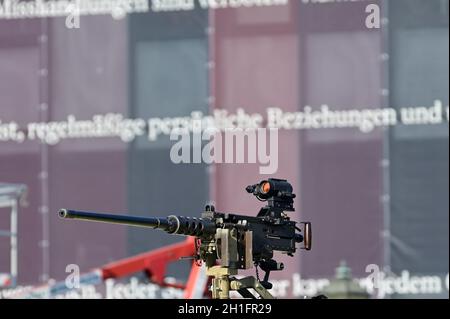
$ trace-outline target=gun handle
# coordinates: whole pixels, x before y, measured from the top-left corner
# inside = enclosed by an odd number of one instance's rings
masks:
[[[308,250],[308,251],[312,249],[312,226],[311,222],[302,222],[301,224],[305,225],[304,226],[304,245],[303,249]]]

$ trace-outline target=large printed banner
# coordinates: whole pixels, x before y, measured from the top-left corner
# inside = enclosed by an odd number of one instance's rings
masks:
[[[152,283],[144,282],[135,276],[125,280],[119,280],[109,279],[102,283],[96,278],[91,284],[84,284],[77,288],[66,288],[64,282],[42,286],[29,286],[0,290],[0,299],[38,299],[43,298],[50,299],[184,299],[184,291],[176,288],[164,288]],[[449,293],[449,274],[444,278],[433,276],[413,276],[407,271],[403,271],[400,276],[387,276],[383,273],[380,277],[379,285],[376,289],[371,278],[355,279],[356,284],[371,297],[380,299],[406,295],[412,298],[425,295],[429,298],[436,298]],[[307,279],[303,278],[298,273],[294,273],[291,278],[273,281],[273,287],[270,293],[277,298],[312,298],[324,292],[331,282],[328,278]],[[238,298],[238,294],[234,292],[233,297]]]
[[[294,258],[284,255],[276,259],[285,263],[285,271],[273,273],[276,296],[290,298],[316,295],[335,278],[335,269],[344,261],[351,267],[354,278],[375,298],[448,297],[448,123],[449,119],[448,28],[448,1],[434,0],[339,0],[0,0],[0,182],[24,184],[28,187],[28,206],[19,209],[19,270],[17,290],[3,291],[2,297],[24,294],[37,285],[44,294],[50,283],[66,278],[66,265],[76,264],[84,271],[181,240],[177,237],[154,231],[88,223],[66,223],[55,216],[61,207],[149,216],[181,215],[198,217],[207,203],[214,203],[218,211],[255,215],[263,205],[244,192],[246,186],[271,177],[289,179],[297,195],[292,220],[313,222],[313,250],[298,252]],[[106,283],[64,296],[137,297],[148,291],[147,297],[165,297],[138,278]],[[0,237],[0,273],[9,279],[9,241]],[[184,280],[190,270],[181,262],[170,269],[172,277]],[[9,228],[9,219],[0,208],[0,230]],[[234,134],[231,145],[226,143],[226,136],[231,130]],[[374,288],[373,269],[377,269],[378,288]],[[214,145],[222,156],[210,155]],[[169,290],[169,299],[177,296]]]

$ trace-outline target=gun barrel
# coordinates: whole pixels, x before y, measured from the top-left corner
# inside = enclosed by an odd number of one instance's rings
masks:
[[[58,214],[61,218],[66,219],[72,219],[88,221],[108,223],[118,224],[125,225],[141,227],[146,227],[156,229],[156,228],[168,231],[171,224],[167,218],[147,217],[130,216],[110,214],[87,212],[64,209],[61,209]]]
[[[168,216],[167,218],[157,217],[144,217],[120,215],[101,213],[87,212],[65,209],[61,209],[58,213],[59,217],[66,219],[72,219],[97,222],[109,223],[132,226],[152,228],[153,229],[160,229],[169,233],[174,234],[196,236],[202,236],[206,237],[215,235],[216,226],[213,221],[199,218],[176,216]]]

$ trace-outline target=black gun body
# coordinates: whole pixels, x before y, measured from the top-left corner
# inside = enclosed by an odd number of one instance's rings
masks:
[[[224,214],[216,213],[216,217],[221,214],[226,226],[227,224],[231,227],[238,225],[243,225],[242,230],[252,231],[253,239],[253,255],[255,261],[263,259],[272,259],[274,250],[288,254],[293,254],[296,250],[296,243],[301,242],[303,239],[301,235],[296,233],[296,222],[290,221],[291,220],[274,221],[268,218],[247,216],[231,214]]]

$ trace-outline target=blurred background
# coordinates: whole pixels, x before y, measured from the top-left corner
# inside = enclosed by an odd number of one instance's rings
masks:
[[[272,176],[260,175],[256,164],[173,164],[168,155],[173,144],[166,135],[150,142],[144,135],[127,144],[117,138],[71,139],[52,146],[34,140],[21,143],[7,140],[0,129],[0,244],[0,272],[4,288],[45,285],[51,280],[65,280],[67,264],[78,264],[82,272],[184,239],[159,232],[119,226],[61,221],[55,213],[62,207],[146,216],[186,215],[199,216],[206,203],[214,203],[219,211],[255,215],[262,205],[245,192],[245,186],[270,177],[286,178],[291,182],[297,195],[293,219],[313,222],[314,250],[284,259],[286,270],[273,276],[287,287],[280,297],[293,298],[319,293],[324,282],[335,278],[335,269],[344,261],[357,279],[368,278],[367,265],[377,265],[383,271],[384,289],[368,291],[374,298],[448,298],[449,236],[449,129],[447,121],[434,125],[398,125],[378,128],[367,134],[355,128],[280,131],[279,170]],[[119,20],[109,14],[81,15],[79,28],[67,28],[66,17],[10,17],[5,13],[14,1],[0,0],[0,124],[15,122],[25,132],[29,122],[66,121],[68,114],[87,121],[97,114],[119,113],[128,118],[157,118],[189,116],[193,110],[207,114],[221,108],[231,113],[242,107],[247,113],[265,114],[268,107],[277,107],[286,112],[302,111],[306,105],[318,110],[324,103],[334,110],[385,108],[432,107],[437,99],[447,108],[449,100],[449,0],[341,1],[282,1],[254,2],[272,5],[203,9],[197,0],[193,9],[173,11],[152,10],[158,1],[148,1],[146,10],[131,12]],[[381,10],[381,28],[367,28],[368,4],[376,4]],[[17,275],[11,268],[15,262],[10,220],[16,211],[17,215]],[[169,275],[181,280],[186,279],[190,265],[185,261],[174,265]]]

